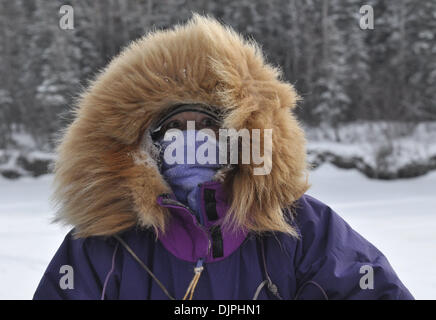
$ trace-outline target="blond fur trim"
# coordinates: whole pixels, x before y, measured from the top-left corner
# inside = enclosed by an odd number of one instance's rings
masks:
[[[241,165],[226,178],[231,196],[231,208],[226,217],[225,226],[233,228],[245,227],[253,231],[278,231],[295,234],[295,230],[285,220],[282,209],[294,203],[308,188],[306,175],[305,142],[304,134],[291,111],[295,106],[298,96],[291,85],[281,80],[281,72],[265,62],[262,52],[254,42],[245,40],[238,34],[209,17],[195,15],[188,23],[165,31],[155,31],[134,42],[120,53],[98,76],[81,96],[74,111],[76,120],[65,130],[57,149],[58,157],[55,167],[55,191],[52,197],[58,207],[56,219],[76,227],[76,236],[111,235],[135,225],[151,228],[164,232],[170,213],[156,203],[157,195],[171,191],[156,167],[144,134],[156,115],[175,103],[203,103],[225,108],[224,128],[273,129],[273,165],[270,175],[254,176],[252,165]]]

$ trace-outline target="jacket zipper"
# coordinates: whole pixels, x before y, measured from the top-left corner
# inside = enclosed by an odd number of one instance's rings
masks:
[[[175,207],[179,207],[183,208],[189,212],[194,218],[195,214],[192,210],[192,209],[178,201],[171,199],[167,194],[163,194],[165,195],[162,195],[163,199],[162,203],[167,205],[171,205]],[[195,224],[207,237],[208,241],[207,253],[205,258],[204,256],[205,261],[206,260],[210,253],[211,247],[211,241],[209,233],[209,230],[204,227],[204,226],[199,224],[197,218],[195,218]]]

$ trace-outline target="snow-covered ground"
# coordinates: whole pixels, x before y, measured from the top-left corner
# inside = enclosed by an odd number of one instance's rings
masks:
[[[52,179],[52,175],[44,175],[37,178],[26,177],[15,180],[10,180],[0,177],[0,299],[31,299],[48,263],[61,243],[68,230],[50,222],[53,216],[53,211],[49,204],[50,186]]]
[[[311,182],[313,187],[307,192],[326,203],[347,221],[353,228],[370,241],[385,254],[399,277],[417,299],[436,299],[436,172],[431,172],[421,177],[408,179],[385,181],[368,179],[355,170],[348,170],[338,169],[329,164],[325,164],[312,173]]]
[[[404,180],[386,181],[370,180],[355,170],[342,170],[325,163],[311,174],[312,187],[308,193],[327,203],[343,217],[348,223],[385,253],[399,276],[412,293],[418,299],[436,299],[436,171],[418,178]],[[51,175],[45,175],[38,178],[21,178],[17,180],[9,180],[0,177],[0,299],[30,299],[48,263],[63,239],[68,229],[50,223],[53,213],[49,203]]]

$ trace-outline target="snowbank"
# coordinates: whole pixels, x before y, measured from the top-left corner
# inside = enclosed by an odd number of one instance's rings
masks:
[[[325,162],[331,163],[340,168],[356,168],[370,178],[385,179],[408,178],[422,175],[436,168],[436,123],[432,122],[416,124],[377,122],[361,122],[344,125],[335,130],[331,128],[306,128],[308,140],[308,154],[309,160],[314,168]]]
[[[11,140],[6,149],[0,149],[0,176],[11,179],[15,179],[19,177],[37,177],[46,174],[50,172],[55,158],[55,154],[51,152],[47,146],[44,151],[41,150],[35,140],[30,134],[18,129],[12,134]]]

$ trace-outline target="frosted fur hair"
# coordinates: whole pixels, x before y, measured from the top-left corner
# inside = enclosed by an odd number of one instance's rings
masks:
[[[292,112],[298,98],[293,86],[282,80],[280,70],[266,63],[258,46],[212,18],[195,15],[187,23],[168,30],[152,32],[132,43],[113,59],[81,95],[74,109],[74,120],[62,134],[57,149],[58,157],[56,162],[53,199],[57,206],[57,220],[74,226],[76,237],[115,234],[133,226],[152,228],[157,232],[163,232],[171,216],[168,210],[158,205],[156,201],[157,196],[171,191],[158,170],[148,129],[158,114],[177,103],[200,103],[221,107],[224,114],[223,128],[272,129],[272,169],[269,175],[253,175],[254,164],[245,164],[223,173],[229,196],[230,209],[222,225],[233,229],[244,228],[254,232],[275,231],[297,234],[282,209],[291,206],[308,188],[304,134]]]

